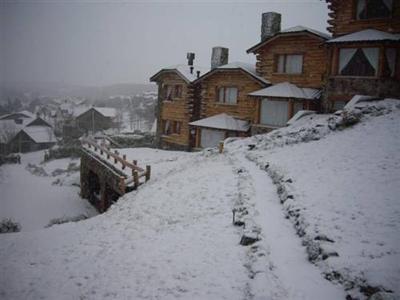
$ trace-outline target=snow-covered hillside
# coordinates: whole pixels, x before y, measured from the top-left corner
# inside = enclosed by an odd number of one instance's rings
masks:
[[[21,224],[21,231],[30,231],[40,229],[49,224],[52,219],[68,217],[76,217],[83,215],[90,217],[96,214],[93,207],[79,197],[79,159],[65,159],[53,160],[43,164],[44,150],[30,153],[23,154],[21,160],[21,164],[6,164],[0,167],[0,220],[4,218],[9,218]]]
[[[301,119],[292,126],[268,134],[241,140],[227,140],[224,154],[209,149],[199,153],[188,153],[139,148],[120,150],[142,163],[152,165],[152,179],[136,191],[125,195],[104,214],[79,222],[53,226],[43,230],[0,235],[0,298],[11,299],[210,299],[345,299],[346,295],[363,299],[379,289],[393,292],[394,298],[400,295],[396,282],[400,281],[399,249],[400,204],[398,200],[400,176],[400,101],[389,100],[364,105],[344,116],[313,115]],[[245,246],[238,244],[244,236],[255,239],[255,243]],[[238,226],[232,224],[232,209]],[[353,125],[355,118],[362,121]]]

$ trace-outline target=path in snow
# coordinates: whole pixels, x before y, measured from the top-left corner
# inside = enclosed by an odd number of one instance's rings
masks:
[[[291,222],[286,219],[274,185],[266,172],[261,170],[258,166],[244,157],[242,153],[236,153],[231,160],[237,169],[241,169],[240,179],[244,182],[240,185],[242,188],[241,193],[246,194],[250,211],[254,211],[253,215],[255,223],[261,227],[261,236],[260,247],[265,249],[269,266],[262,266],[264,260],[253,259],[254,266],[251,267],[259,272],[256,276],[261,276],[262,280],[254,280],[252,288],[253,292],[257,295],[264,295],[269,299],[302,299],[306,300],[319,299],[344,299],[345,295],[340,285],[336,286],[322,277],[320,270],[308,261],[305,248],[301,245],[301,241],[296,234]],[[269,278],[269,282],[274,284],[277,288],[271,289],[265,282],[264,278]],[[263,269],[268,274],[263,274]]]

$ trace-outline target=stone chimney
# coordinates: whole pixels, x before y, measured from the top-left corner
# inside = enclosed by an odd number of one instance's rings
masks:
[[[267,12],[262,14],[261,36],[261,41],[263,41],[281,31],[281,14],[274,12]]]
[[[214,69],[222,65],[224,65],[228,63],[229,50],[228,48],[220,47],[214,47],[212,48],[211,65],[211,69]]]

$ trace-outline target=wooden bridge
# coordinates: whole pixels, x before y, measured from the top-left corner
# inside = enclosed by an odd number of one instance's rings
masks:
[[[87,199],[96,207],[99,212],[104,212],[121,196],[128,192],[136,189],[142,184],[146,182],[150,179],[151,172],[151,168],[148,164],[144,169],[138,166],[136,160],[128,161],[126,155],[122,155],[116,150],[112,151],[105,143],[98,143],[95,139],[87,138],[81,140],[82,151],[81,158],[80,176],[81,192],[81,197]]]

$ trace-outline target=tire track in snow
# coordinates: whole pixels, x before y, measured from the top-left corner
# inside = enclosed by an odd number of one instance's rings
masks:
[[[259,236],[260,240],[249,247],[247,254],[249,275],[250,281],[248,286],[250,299],[266,298],[271,299],[311,299],[344,299],[345,295],[343,290],[324,279],[318,269],[307,261],[305,250],[301,245],[301,241],[296,235],[291,223],[286,219],[278,198],[275,187],[268,175],[254,164],[245,158],[241,153],[227,157],[238,174],[239,205],[245,205],[248,211],[244,218],[246,226],[245,230],[249,230],[249,226],[260,230]]]

